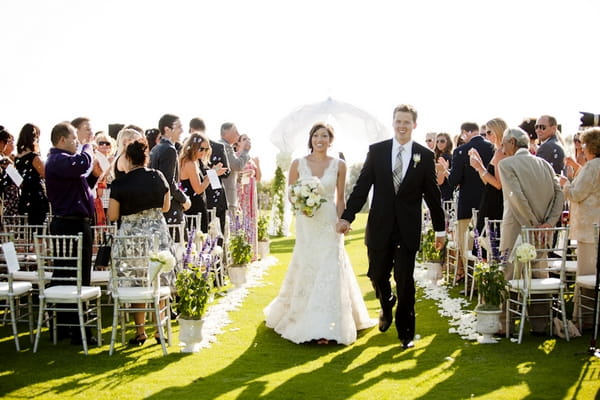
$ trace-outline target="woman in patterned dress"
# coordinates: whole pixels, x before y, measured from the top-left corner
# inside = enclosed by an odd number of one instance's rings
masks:
[[[2,215],[9,216],[18,215],[18,208],[20,189],[8,175],[6,171],[6,167],[14,162],[14,158],[13,154],[14,148],[14,137],[0,125],[0,151],[1,155],[0,162],[0,187],[3,197],[3,206]]]

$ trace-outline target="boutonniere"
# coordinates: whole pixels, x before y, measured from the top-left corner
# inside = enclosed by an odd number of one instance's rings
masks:
[[[421,154],[419,153],[415,153],[412,158],[414,163],[414,167],[418,167],[417,166],[421,160]]]

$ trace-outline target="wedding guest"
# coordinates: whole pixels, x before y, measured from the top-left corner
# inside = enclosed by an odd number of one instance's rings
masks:
[[[160,133],[158,129],[152,128],[151,129],[147,129],[145,132],[145,136],[148,143],[149,152],[150,151],[151,151],[155,145],[159,143],[160,139]]]
[[[179,139],[182,132],[182,126],[178,116],[170,114],[165,114],[160,119],[158,124],[161,135],[161,142],[155,146],[150,154],[150,167],[161,171],[169,184],[169,188],[171,197],[170,208],[165,214],[166,224],[180,224],[183,220],[183,212],[191,206],[190,200],[178,186],[179,180],[179,172],[178,153],[174,145]],[[179,241],[178,236],[173,239]]]
[[[257,188],[257,182],[260,182],[261,176],[260,164],[258,157],[250,158],[238,176],[237,192],[239,205],[244,223],[243,225],[247,231],[248,237],[253,250],[253,261],[258,259],[258,211]],[[238,140],[238,146],[241,150],[244,146],[244,143],[249,140],[248,135],[242,134]]]
[[[124,175],[125,176],[127,163],[124,156],[125,150],[129,144],[138,139],[144,137],[136,130],[123,128],[117,135],[117,149],[116,154],[113,161],[112,174],[112,179],[116,179]]]
[[[95,188],[96,194],[95,199],[96,221],[96,225],[106,225],[106,211],[108,207],[110,187],[109,177],[110,175],[110,166],[114,159],[113,155],[115,150],[115,140],[102,131],[100,131],[95,134],[95,143],[96,145],[95,158],[100,165],[102,171]]]
[[[443,201],[448,201],[453,199],[453,189],[448,182],[447,178],[443,172],[444,169],[438,160],[441,158],[447,162],[449,168],[451,168],[451,164],[453,144],[450,135],[442,132],[437,134],[436,139],[436,146],[434,152],[434,158],[436,161],[437,182],[440,190]]]
[[[14,164],[14,157],[13,152],[15,147],[14,144],[14,137],[2,126],[0,126],[0,188],[3,198],[2,202],[3,206],[2,215],[9,216],[17,215],[18,212],[20,189],[14,182],[7,173],[6,169],[9,164]]]
[[[19,214],[28,214],[28,223],[32,225],[41,225],[45,223],[49,207],[44,180],[45,175],[44,168],[44,164],[39,155],[39,141],[40,131],[38,127],[32,124],[28,123],[21,129],[17,143],[17,156],[15,160],[15,166],[22,178],[21,191],[18,210]]]
[[[126,174],[118,178],[112,183],[108,212],[108,217],[110,221],[122,220],[118,231],[118,235],[149,235],[158,239],[158,251],[167,250],[172,251],[172,242],[163,213],[170,209],[170,201],[169,184],[161,172],[147,167],[147,144],[144,138],[138,138],[127,145],[124,155],[126,166]],[[134,317],[137,330],[136,336],[129,340],[130,345],[141,346],[147,339],[144,325],[145,312],[135,312]],[[174,288],[175,270],[161,276],[161,285]],[[155,339],[160,345],[160,335],[156,331]],[[136,308],[143,308],[145,304],[131,304]]]
[[[238,174],[244,167],[250,158],[249,151],[251,147],[251,143],[250,139],[246,140],[241,146],[239,156],[235,154],[234,150],[232,145],[238,141],[240,135],[236,126],[232,123],[227,122],[221,125],[221,138],[220,143],[224,146],[230,170],[230,174],[222,180],[226,194],[227,204],[228,209],[233,213],[238,209],[237,186],[237,178]]]
[[[206,207],[205,192],[210,184],[210,181],[206,173],[207,166],[210,159],[211,151],[211,147],[207,137],[198,133],[193,133],[188,138],[184,144],[179,160],[180,166],[180,181],[182,190],[190,199],[191,203],[191,207],[184,213],[188,215],[201,215],[201,226],[193,228],[199,228],[206,233],[208,216]],[[222,169],[218,169],[217,174],[226,172]]]
[[[98,171],[94,169],[91,175],[87,173],[93,166],[93,147],[88,141],[92,136],[82,137],[83,142],[78,153],[79,143],[73,126],[67,122],[62,122],[54,126],[51,133],[51,141],[53,145],[48,156],[45,167],[45,172],[47,195],[53,211],[53,215],[50,225],[50,233],[57,235],[76,235],[82,232],[82,285],[89,286],[92,262],[92,253],[93,233],[91,227],[94,214],[94,196],[91,188],[96,184]],[[62,338],[71,337],[72,344],[81,344],[82,340],[79,327],[75,326],[68,330],[64,330],[59,327],[58,337]],[[78,325],[77,314],[72,312],[57,314],[58,321]],[[97,343],[96,338],[92,336],[90,330],[86,327],[86,336],[88,345]],[[70,276],[75,276],[76,271],[69,271]]]
[[[93,132],[91,126],[90,119],[86,117],[79,117],[71,121],[71,125],[76,129],[76,133],[79,143],[91,143],[94,138]]]
[[[227,207],[227,202],[226,195],[223,184],[224,179],[228,177],[230,173],[228,161],[225,150],[224,145],[210,139],[211,155],[208,168],[214,168],[223,169],[226,171],[219,177],[221,188],[214,188],[210,184],[206,190],[206,204],[208,210],[215,209],[216,215],[219,221],[221,231],[224,232]],[[190,134],[197,133],[205,134],[206,129],[204,121],[197,117],[190,120],[189,127]],[[207,231],[207,225],[209,221],[202,221],[202,230]],[[200,169],[203,170],[204,165],[199,165]]]
[[[536,118],[530,117],[524,119],[518,127],[520,128],[528,134],[530,142],[529,145],[529,149],[530,153],[535,155],[537,151],[537,140],[538,138],[535,127],[536,123]]]
[[[435,132],[428,132],[427,134],[426,132],[425,141],[427,146],[430,150],[434,151],[436,147],[436,136],[437,136]]]
[[[581,132],[579,132],[573,136],[574,153],[574,157],[569,156],[565,157],[566,173],[567,177],[571,180],[575,177],[581,168],[586,162],[585,152],[583,150],[580,137]]]
[[[502,141],[502,149],[507,157],[498,163],[498,169],[503,188],[504,210],[501,227],[500,254],[510,254],[523,227],[534,227],[547,228],[555,226],[561,214],[564,198],[561,190],[552,168],[547,162],[529,153],[529,137],[521,128],[506,129]],[[541,336],[545,335],[547,319],[535,318],[530,318],[530,324],[533,335]],[[530,306],[531,315],[547,315],[549,311],[548,304],[537,303]],[[509,262],[504,271],[507,280],[513,279],[514,266]],[[538,272],[536,278],[544,278],[548,276]]]
[[[548,115],[542,115],[536,120],[535,130],[540,144],[535,155],[545,160],[551,164],[556,174],[561,174],[564,168],[564,164],[565,154],[563,146],[560,142],[556,118]]]
[[[481,198],[476,226],[477,232],[481,234],[483,230],[486,217],[492,220],[502,219],[503,211],[503,199],[502,186],[496,170],[498,162],[505,158],[505,155],[501,148],[501,145],[504,132],[507,128],[506,122],[499,118],[494,118],[486,123],[487,128],[486,135],[486,139],[494,145],[495,151],[493,156],[489,163],[485,166],[476,148],[472,148],[470,155],[470,166],[476,170],[485,186]]]
[[[596,273],[596,267],[597,257],[595,224],[600,224],[600,128],[591,128],[584,131],[580,137],[582,145],[581,147],[587,161],[578,171],[572,182],[565,176],[561,176],[560,181],[565,198],[570,201],[570,227],[569,238],[577,241],[577,275],[591,275]],[[593,296],[593,292],[583,289],[585,294]],[[577,320],[577,307],[574,311],[574,320]],[[585,323],[591,323],[591,317]]]

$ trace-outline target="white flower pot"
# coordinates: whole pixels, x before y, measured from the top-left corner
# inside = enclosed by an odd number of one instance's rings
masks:
[[[242,264],[240,265],[230,265],[228,268],[228,274],[231,281],[233,285],[237,288],[243,286],[246,282],[247,269],[247,265]]]
[[[259,258],[262,259],[266,258],[269,254],[270,250],[270,242],[268,241],[258,241],[257,251],[258,253]]]
[[[200,349],[200,344],[202,340],[202,327],[205,320],[189,320],[180,318],[178,319],[180,327],[179,338],[180,346],[182,347],[181,352],[190,353],[197,353]]]
[[[478,339],[478,343],[487,344],[497,343],[497,340],[492,336],[501,329],[500,318],[501,310],[476,310],[477,318],[477,331],[483,336]]]
[[[438,280],[442,279],[442,268],[441,263],[431,262],[426,262],[422,265],[427,269],[427,279],[429,279],[432,283],[437,284]]]

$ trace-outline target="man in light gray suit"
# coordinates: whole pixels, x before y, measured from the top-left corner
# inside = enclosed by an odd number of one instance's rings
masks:
[[[519,128],[507,130],[504,134],[502,142],[502,149],[507,157],[498,163],[498,167],[503,190],[504,206],[504,211],[501,229],[500,248],[501,254],[510,254],[523,226],[528,227],[554,227],[562,212],[564,197],[551,165],[543,159],[534,156],[528,151],[529,143],[529,138],[527,133]],[[531,319],[532,334],[544,335],[547,321],[543,319]],[[541,315],[548,305],[539,304],[529,309],[532,315]],[[513,266],[509,264],[505,272],[506,279],[513,279]]]
[[[242,143],[239,155],[236,155],[232,145],[237,142],[240,136],[236,126],[232,123],[227,122],[222,124],[221,129],[221,139],[219,143],[223,144],[227,158],[230,174],[222,180],[226,196],[228,209],[234,214],[238,207],[237,188],[237,184],[238,172],[242,170],[250,158],[249,151],[251,147],[250,139]]]

